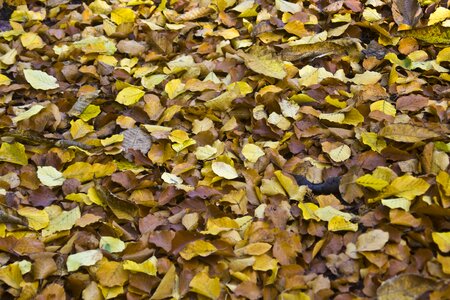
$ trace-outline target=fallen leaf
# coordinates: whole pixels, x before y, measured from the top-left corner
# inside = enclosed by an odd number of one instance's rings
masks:
[[[207,268],[201,272],[196,274],[192,279],[189,284],[190,290],[195,293],[202,295],[211,299],[216,299],[220,296],[221,290],[220,279],[217,277],[212,277],[214,278],[209,277]]]
[[[379,229],[375,229],[370,231],[369,231],[360,235],[357,240],[356,245],[356,249],[358,252],[369,251],[377,251],[383,249],[383,248],[388,241],[389,239],[389,233]]]
[[[412,143],[419,142],[425,140],[434,138],[439,137],[439,134],[422,127],[419,127],[408,124],[392,124],[386,126],[380,130],[379,135],[398,142]]]
[[[233,179],[238,177],[239,176],[237,172],[234,167],[226,163],[218,161],[212,163],[212,169],[215,174],[222,177],[226,179]]]
[[[128,106],[136,104],[145,94],[145,92],[138,88],[134,87],[126,87],[120,91],[117,95],[116,99],[115,100],[119,103]]]
[[[180,252],[180,256],[186,260],[190,260],[194,257],[199,256],[205,257],[217,251],[217,248],[212,244],[206,241],[202,240],[197,240],[190,243]]]
[[[94,250],[89,250],[81,252],[76,253],[68,256],[66,264],[68,272],[69,271],[70,272],[78,270],[81,266],[90,266],[94,265],[100,260],[103,258],[102,252],[100,250],[96,249]]]
[[[420,275],[410,274],[401,274],[391,278],[383,282],[377,290],[376,293],[378,299],[383,300],[397,299],[400,300],[411,300],[416,299],[427,292],[436,289],[439,285],[435,280],[430,278],[424,277]]]
[[[32,207],[23,207],[19,209],[18,208],[17,213],[20,215],[26,218],[28,222],[28,226],[35,230],[39,230],[47,227],[48,226],[50,221],[47,212],[44,210],[40,210],[36,208]]]
[[[133,272],[137,272],[147,274],[151,276],[155,276],[157,272],[156,265],[157,267],[157,259],[154,255],[152,257],[146,260],[141,263],[137,263],[133,261],[129,260],[125,260],[123,263],[123,269],[126,270]]]
[[[50,166],[38,166],[37,169],[37,176],[41,182],[43,184],[49,187],[60,186],[64,183],[65,179],[62,173],[55,169],[54,167]]]
[[[47,90],[54,89],[59,87],[59,85],[56,78],[42,71],[29,69],[25,69],[24,68],[23,73],[27,82],[35,89]]]
[[[22,165],[27,165],[28,163],[28,158],[25,152],[25,148],[24,145],[16,142],[11,144],[7,143],[2,143],[0,149],[0,161],[1,161]]]

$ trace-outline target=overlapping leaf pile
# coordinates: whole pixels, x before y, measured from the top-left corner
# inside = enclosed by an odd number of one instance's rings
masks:
[[[2,133],[0,152],[0,222],[0,298],[5,299],[334,299],[374,298],[385,299],[450,299],[450,237],[449,112],[450,10],[434,0],[301,1],[209,0],[200,1],[172,0],[19,1],[0,1],[0,129]],[[331,178],[340,178],[340,193],[316,195],[304,185],[298,185],[293,175],[299,175],[315,185]]]

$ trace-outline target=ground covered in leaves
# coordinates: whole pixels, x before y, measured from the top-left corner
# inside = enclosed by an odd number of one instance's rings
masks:
[[[420,0],[310,1],[266,0],[110,0],[80,1],[57,0],[38,1],[0,0],[0,203],[0,299],[373,299],[450,299],[450,239],[449,110],[450,12],[447,1]],[[315,189],[323,182],[340,183],[338,188]]]

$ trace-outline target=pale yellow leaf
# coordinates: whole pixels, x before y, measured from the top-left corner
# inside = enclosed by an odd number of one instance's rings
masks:
[[[358,252],[369,251],[377,251],[383,249],[383,248],[388,241],[389,239],[389,233],[379,229],[375,229],[370,231],[369,231],[360,235],[357,240],[356,245],[356,249]]]
[[[36,104],[31,107],[31,108],[24,112],[17,115],[16,117],[12,118],[12,121],[15,123],[20,122],[18,121],[26,120],[37,114],[43,109],[45,108],[44,106],[37,104]]]
[[[238,177],[239,176],[235,168],[232,166],[226,163],[218,161],[216,161],[212,163],[212,169],[215,174],[222,177],[226,179],[233,179]]]
[[[67,271],[72,272],[77,270],[82,266],[90,266],[94,265],[100,260],[104,257],[101,251],[97,249],[93,249],[95,250],[89,250],[73,254],[68,256],[67,259],[66,265],[67,267]]]
[[[59,85],[56,78],[42,71],[37,70],[25,69],[24,68],[23,73],[27,82],[35,89],[46,90],[54,89],[59,87]]]
[[[261,157],[265,155],[265,153],[258,145],[249,143],[242,147],[242,155],[249,161],[254,163]]]
[[[109,236],[103,236],[100,238],[99,247],[102,249],[110,253],[115,253],[122,252],[125,248],[126,247],[125,243],[121,240],[120,239]]]
[[[38,166],[37,169],[37,176],[41,182],[43,184],[49,187],[60,186],[64,183],[65,179],[62,173],[55,169],[54,167],[50,166]]]
[[[19,209],[18,208],[17,213],[20,215],[26,218],[27,218],[28,223],[29,227],[30,227],[35,230],[39,230],[45,228],[49,225],[49,217],[46,211],[44,210],[40,210],[36,208],[32,207],[23,207]]]

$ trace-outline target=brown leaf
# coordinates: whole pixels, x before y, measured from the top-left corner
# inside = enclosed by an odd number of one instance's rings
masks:
[[[436,280],[418,275],[412,274],[403,274],[392,278],[382,283],[380,287],[377,290],[377,298],[380,300],[388,300],[392,299],[401,300],[411,300],[420,298],[420,296],[429,291],[433,291],[439,287],[439,284]]]
[[[393,17],[396,23],[400,26],[404,24],[411,26],[409,27],[414,27],[420,19],[423,13],[420,5],[417,0],[393,0],[391,9]]]

